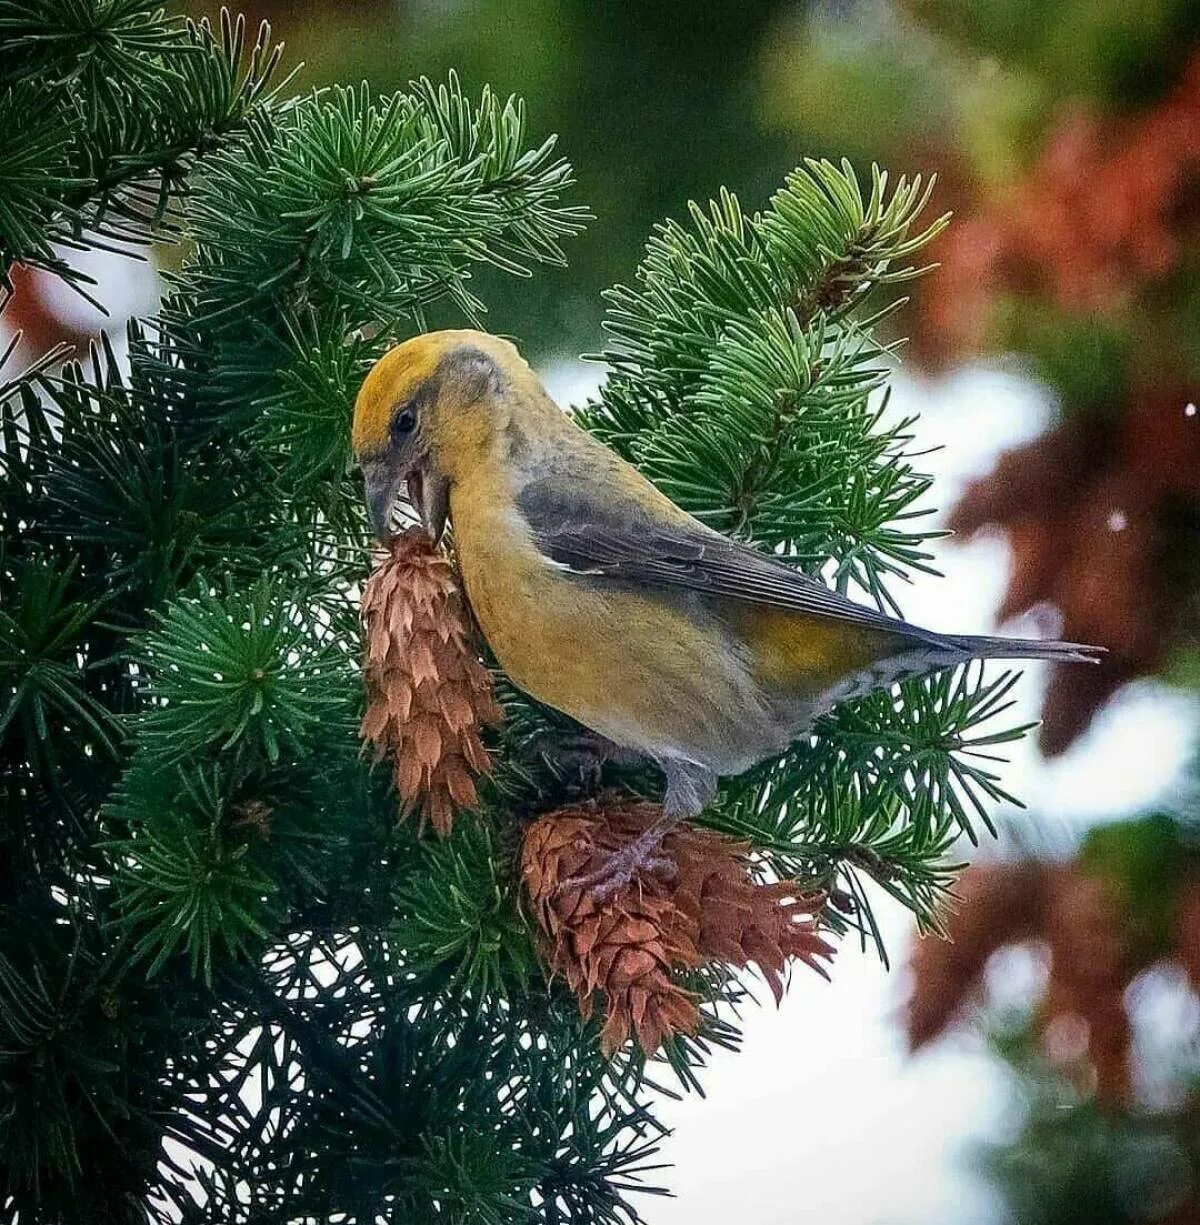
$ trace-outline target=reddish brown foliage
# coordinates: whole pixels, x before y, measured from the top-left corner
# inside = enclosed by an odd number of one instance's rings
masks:
[[[1030,861],[1018,864],[978,865],[967,870],[960,879],[961,908],[948,921],[949,941],[926,938],[917,944],[911,957],[912,987],[907,1010],[907,1032],[914,1050],[943,1033],[978,986],[986,963],[994,951],[1011,944],[1039,940],[1050,952],[1049,981],[1038,1008],[1037,1023],[1049,1057],[1072,1072],[1084,1072],[1099,1099],[1113,1105],[1127,1101],[1130,1088],[1129,1061],[1130,1029],[1124,994],[1132,980],[1163,953],[1134,940],[1125,905],[1112,885],[1074,863],[1049,864]],[[1181,962],[1195,981],[1200,953],[1200,885],[1184,885],[1177,905],[1172,947],[1166,953]]]
[[[18,360],[31,360],[48,352],[58,344],[68,344],[76,355],[85,354],[91,336],[60,315],[54,300],[56,279],[51,273],[16,263],[9,271],[13,294],[4,311],[6,329],[21,333],[22,351]],[[4,292],[0,287],[0,305],[4,305]]]
[[[1126,304],[1143,283],[1161,278],[1178,266],[1183,248],[1181,227],[1194,220],[1193,198],[1200,175],[1200,59],[1192,61],[1174,92],[1152,111],[1129,119],[1105,119],[1075,111],[1062,116],[1029,176],[1010,195],[951,226],[937,250],[941,265],[922,300],[918,342],[928,355],[944,359],[982,350],[988,342],[997,295],[1012,292],[1043,299],[1066,311],[1108,311]]]
[[[1096,710],[1121,684],[1159,668],[1174,639],[1185,629],[1182,621],[1196,576],[1173,573],[1171,559],[1194,550],[1177,536],[1189,532],[1187,506],[1200,513],[1200,411],[1188,409],[1200,400],[1200,388],[1179,387],[1134,398],[1118,431],[1076,421],[1002,457],[991,474],[969,485],[951,516],[950,527],[969,536],[990,527],[1004,529],[1011,545],[1009,585],[999,614],[1002,620],[1043,603],[1053,604],[1062,615],[1062,637],[1106,646],[1110,652],[1095,669],[1054,668],[1044,707],[1041,743],[1047,753],[1061,752],[1086,728]]]
[[[908,1001],[907,1030],[910,1044],[915,1050],[942,1033],[981,976],[990,955],[1004,945],[1035,939],[1041,928],[1042,881],[1040,864],[1025,863],[987,866],[963,872],[955,891],[962,903],[950,918],[948,938],[926,937],[915,944],[911,961],[914,986]]]
[[[1098,707],[1123,683],[1162,666],[1200,579],[1169,572],[1171,560],[1197,550],[1194,526],[1189,540],[1179,540],[1174,525],[1200,517],[1200,414],[1188,409],[1200,396],[1177,338],[1140,322],[1147,303],[1160,313],[1172,292],[1164,279],[1183,267],[1200,234],[1200,57],[1195,57],[1165,100],[1138,115],[1103,117],[1074,111],[1061,115],[1032,171],[1014,189],[951,226],[936,252],[942,266],[929,280],[916,320],[916,346],[936,363],[1008,346],[1005,320],[1024,303],[1062,313],[1098,317],[1139,337],[1129,375],[1132,390],[1113,387],[1114,403],[1081,405],[1056,432],[1002,458],[990,475],[969,487],[953,516],[952,527],[970,533],[989,525],[1003,529],[1012,545],[1012,567],[1002,617],[1013,615],[1045,601],[1062,611],[1062,637],[1107,646],[1111,652],[1097,669],[1055,668],[1046,700],[1041,739],[1047,753],[1062,751],[1087,726]]]

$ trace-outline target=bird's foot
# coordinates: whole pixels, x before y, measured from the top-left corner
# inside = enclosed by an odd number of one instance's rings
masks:
[[[627,765],[642,759],[639,754],[618,745],[597,734],[586,732],[565,736],[550,732],[536,742],[536,751],[558,775],[574,775],[592,789],[599,788],[603,766],[608,763]]]
[[[560,883],[558,892],[579,889],[591,895],[597,903],[605,902],[627,887],[634,879],[643,875],[656,875],[668,882],[675,877],[678,868],[671,857],[663,851],[662,841],[670,826],[656,823],[627,845],[612,851],[598,868],[584,876],[572,877]]]

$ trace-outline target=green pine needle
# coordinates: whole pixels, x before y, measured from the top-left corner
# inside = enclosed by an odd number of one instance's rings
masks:
[[[133,958],[147,962],[145,973],[153,978],[176,953],[186,954],[191,973],[211,984],[216,953],[232,958],[245,955],[272,936],[272,900],[279,887],[255,864],[245,832],[238,827],[229,783],[219,770],[196,769],[169,771],[165,805],[142,820],[130,821],[127,836],[109,844],[116,870],[120,926],[133,932]],[[137,809],[143,798],[127,796],[123,805]],[[133,770],[132,781],[145,780],[139,770]]]
[[[150,704],[142,720],[141,737],[167,763],[237,748],[272,764],[316,747],[323,725],[346,720],[353,709],[345,656],[337,647],[321,643],[304,620],[303,601],[293,602],[295,592],[266,576],[241,594],[228,585],[222,594],[202,584],[191,594],[179,597],[158,620],[159,626],[144,637],[142,658],[150,673],[144,690]]]
[[[399,882],[395,893],[397,912],[391,935],[404,950],[414,972],[423,976],[446,973],[459,990],[482,996],[532,990],[538,976],[531,929],[518,906],[511,853],[504,853],[489,825],[462,818],[452,838],[427,848],[412,872]]]

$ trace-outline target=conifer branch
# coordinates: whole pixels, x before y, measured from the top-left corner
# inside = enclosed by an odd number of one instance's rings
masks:
[[[248,49],[244,23],[222,14],[220,32],[167,19],[150,0],[0,0],[0,35],[13,52],[0,67],[0,267],[19,260],[76,280],[70,250],[183,227],[192,249],[154,323],[131,325],[124,364],[108,339],[55,374],[58,352],[0,386],[0,838],[16,853],[0,858],[0,1184],[20,1219],[72,1219],[83,1186],[95,1218],[196,1222],[324,1219],[633,1222],[633,1195],[652,1191],[657,1124],[649,1098],[665,1067],[684,1089],[698,1088],[711,1050],[738,1046],[737,1010],[750,988],[730,966],[759,965],[775,987],[786,956],[824,955],[831,931],[878,942],[869,891],[887,889],[927,925],[954,875],[953,844],[1007,801],[990,756],[1021,733],[1004,725],[1010,680],[946,674],[842,705],[781,757],[725,785],[705,824],[687,837],[718,863],[670,899],[677,926],[714,872],[728,885],[723,923],[664,956],[688,1032],[661,1032],[661,1064],[626,1046],[609,1056],[564,983],[545,975],[517,869],[521,819],[585,804],[596,784],[538,751],[579,731],[496,679],[507,717],[492,746],[496,770],[472,792],[479,809],[432,846],[400,822],[389,777],[360,760],[355,728],[362,713],[357,588],[365,569],[360,489],[346,473],[352,399],[369,364],[436,304],[472,320],[482,312],[470,274],[483,263],[515,276],[555,263],[586,218],[552,140],[533,140],[522,103],[427,80],[381,100],[362,87],[284,98],[266,28]],[[930,186],[809,161],[753,216],[729,193],[654,232],[634,282],[609,293],[608,381],[580,419],[692,512],[825,579],[889,605],[888,582],[928,562],[914,516],[929,484],[910,456],[910,429],[881,404],[894,346],[877,329],[891,307],[865,302],[920,271],[911,261],[945,221],[921,228]],[[662,785],[651,766],[614,764],[603,773],[644,815]],[[381,718],[411,708],[414,672],[398,667]],[[452,761],[433,717],[418,733],[429,763]],[[483,694],[488,682],[460,621],[454,646]],[[443,695],[460,732],[470,724],[457,692]],[[627,1021],[647,1032],[640,997],[629,989]],[[429,605],[420,631],[435,637],[448,623]],[[167,1138],[204,1164],[162,1158]],[[472,798],[448,769],[447,795]]]

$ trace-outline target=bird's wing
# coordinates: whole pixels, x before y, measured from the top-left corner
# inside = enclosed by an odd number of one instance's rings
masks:
[[[688,519],[662,520],[631,499],[602,495],[581,482],[548,479],[532,482],[518,494],[517,503],[535,543],[549,561],[577,574],[643,584],[678,587],[732,599],[789,610],[804,615],[834,619],[926,641],[937,641],[937,635],[854,602],[783,562]]]

